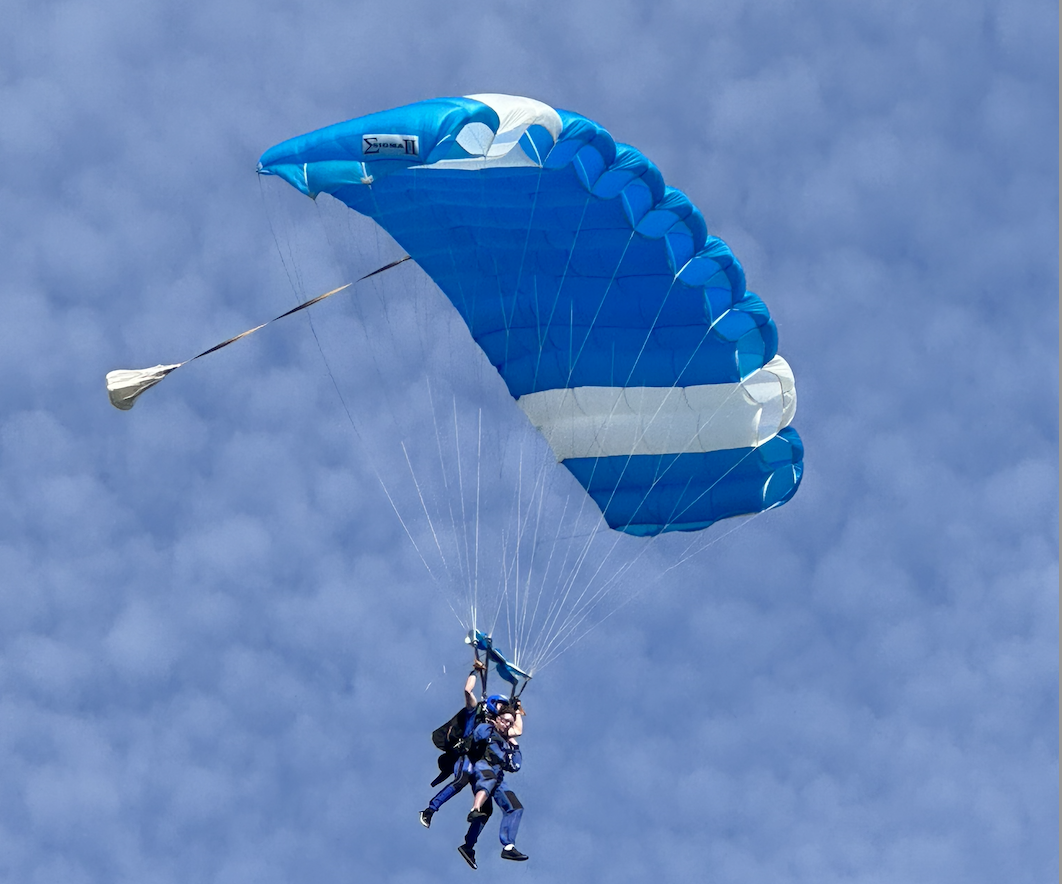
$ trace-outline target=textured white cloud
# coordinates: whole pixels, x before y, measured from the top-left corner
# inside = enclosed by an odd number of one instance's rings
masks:
[[[445,880],[469,874],[455,853],[467,801],[455,798],[426,832],[415,822],[435,766],[427,733],[454,711],[467,661],[455,620],[424,574],[343,413],[307,324],[298,318],[180,371],[125,415],[108,406],[101,378],[110,368],[176,361],[293,305],[268,220],[284,246],[317,229],[313,204],[261,192],[252,169],[273,142],[345,118],[436,95],[509,90],[587,114],[645,151],[732,245],[780,324],[783,351],[799,377],[808,473],[798,497],[712,547],[599,626],[530,687],[526,768],[512,781],[527,809],[521,837],[529,880],[901,881],[1040,882],[1057,876],[1057,19],[1043,3],[825,3],[500,4],[468,11],[410,1],[355,8],[343,5],[13,3],[0,30],[0,238],[0,294],[0,878],[19,882]],[[306,247],[295,288],[308,295],[334,271]],[[482,837],[483,871],[499,871],[493,825]],[[362,413],[384,406],[367,382]],[[349,244],[368,263],[376,242]]]

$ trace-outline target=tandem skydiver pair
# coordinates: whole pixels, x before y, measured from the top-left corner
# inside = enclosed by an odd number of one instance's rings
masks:
[[[432,799],[419,816],[424,827],[430,827],[432,817],[443,804],[471,783],[474,797],[472,808],[467,818],[469,827],[458,851],[472,869],[477,869],[475,846],[496,802],[503,814],[499,831],[502,859],[525,862],[529,857],[516,848],[515,842],[524,807],[505,781],[505,774],[518,772],[522,765],[522,753],[518,740],[523,731],[524,710],[517,696],[486,695],[486,665],[477,658],[466,681],[464,691],[465,707],[433,733],[433,741],[442,751],[439,760],[440,774],[431,785],[436,785],[447,777],[452,764],[452,779]],[[477,678],[482,679],[483,698],[477,701],[475,694]]]

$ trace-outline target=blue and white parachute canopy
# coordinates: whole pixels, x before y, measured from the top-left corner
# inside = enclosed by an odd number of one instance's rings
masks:
[[[532,423],[545,435],[555,454],[590,494],[612,528],[639,536],[702,529],[723,518],[762,511],[791,499],[801,481],[803,445],[790,423],[797,407],[793,373],[777,352],[777,330],[762,300],[746,290],[743,269],[724,242],[708,234],[702,215],[683,193],[665,185],[659,170],[634,147],[616,143],[605,129],[586,118],[524,97],[478,95],[425,101],[347,121],[280,143],[262,155],[258,172],[280,176],[310,197],[326,192],[379,223],[439,285]]]

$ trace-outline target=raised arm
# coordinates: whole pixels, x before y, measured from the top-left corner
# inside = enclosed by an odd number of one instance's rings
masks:
[[[464,690],[465,704],[466,708],[470,709],[475,708],[478,702],[475,695],[476,684],[480,672],[484,670],[486,666],[478,660],[474,660],[473,668],[466,680]]]
[[[524,708],[519,698],[517,698],[511,710],[514,714],[514,720],[513,724],[510,728],[509,733],[510,738],[522,736],[523,730],[523,723],[525,712]]]
[[[515,710],[514,721],[508,732],[508,736],[511,738],[516,738],[521,736],[523,732],[523,721],[524,715],[522,708],[518,708]]]

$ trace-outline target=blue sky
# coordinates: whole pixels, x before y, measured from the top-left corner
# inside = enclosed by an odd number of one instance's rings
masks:
[[[511,782],[527,809],[519,843],[532,860],[519,868],[499,865],[492,827],[483,837],[481,869],[538,881],[1037,882],[1057,879],[1058,611],[1057,6],[1044,2],[465,4],[33,3],[7,0],[0,40],[0,230],[6,253],[0,269],[0,780],[0,879],[21,882],[452,881],[472,874],[456,854],[466,802],[457,798],[425,832],[415,817],[429,797],[435,757],[428,735],[458,704],[467,655],[457,623],[425,574],[347,420],[308,322],[297,317],[177,373],[127,415],[110,408],[101,381],[106,370],[180,360],[343,280],[333,259],[303,252],[294,289],[278,249],[300,246],[317,224],[312,202],[259,184],[254,163],[270,144],[332,122],[432,96],[511,91],[585,114],[646,153],[732,247],[780,326],[781,350],[797,372],[807,475],[793,502],[752,522],[642,592],[543,672],[529,690],[525,769]],[[378,240],[366,236],[350,253],[369,263]]]

